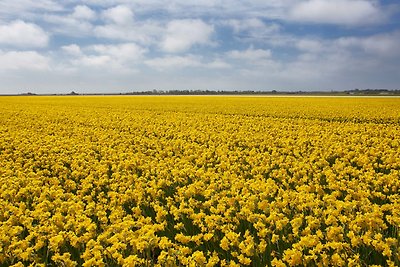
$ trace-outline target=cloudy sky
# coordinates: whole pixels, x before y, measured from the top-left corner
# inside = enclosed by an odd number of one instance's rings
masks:
[[[358,88],[400,88],[400,5],[399,1],[369,0],[207,0],[200,1],[180,0],[65,0],[61,1],[45,0],[0,0],[0,94],[32,92],[37,93],[67,93],[73,90],[81,93],[102,92],[123,92],[147,90],[198,89],[223,90],[342,90]]]

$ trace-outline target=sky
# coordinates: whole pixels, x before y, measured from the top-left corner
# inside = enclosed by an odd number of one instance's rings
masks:
[[[44,0],[0,0],[0,94],[39,93],[114,93],[150,90],[234,90],[322,91],[376,88],[400,89],[400,2],[379,0],[207,0],[200,1],[180,0],[66,0],[62,1]]]

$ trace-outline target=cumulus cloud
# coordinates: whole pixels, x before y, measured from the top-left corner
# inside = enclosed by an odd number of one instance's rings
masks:
[[[301,22],[312,23],[320,23],[355,26],[356,25],[367,25],[381,22],[386,18],[379,6],[375,1],[359,0],[337,0],[333,1],[329,0],[308,0],[306,1],[302,1],[292,8],[289,13],[289,19]]]
[[[346,48],[356,48],[361,49],[367,53],[375,55],[382,57],[396,57],[400,55],[399,47],[400,41],[400,32],[398,31],[392,33],[380,34],[364,37],[346,37],[340,38],[335,42],[338,46]]]
[[[207,68],[216,69],[227,69],[232,68],[232,65],[228,63],[223,60],[219,59],[217,59],[207,64],[206,65]]]
[[[78,19],[88,20],[92,20],[96,18],[96,12],[95,12],[90,8],[87,6],[83,5],[79,5],[74,8],[74,12],[71,15],[71,17]]]
[[[200,58],[190,55],[186,56],[168,56],[151,59],[145,61],[145,64],[153,68],[160,70],[167,70],[171,69],[180,68],[178,69],[189,67],[200,67],[202,64],[200,60]]]
[[[0,44],[11,46],[20,47],[47,47],[49,40],[49,36],[42,28],[35,24],[31,23],[27,23],[21,20],[17,20],[8,24],[0,25]]]
[[[227,53],[228,57],[239,60],[252,61],[256,62],[262,60],[268,59],[271,57],[271,53],[272,54],[270,50],[256,49],[255,50],[252,46],[246,50],[234,50],[230,51]]]
[[[132,41],[147,45],[157,42],[163,30],[163,25],[159,21],[149,20],[135,21],[132,9],[125,5],[119,5],[106,9],[102,13],[103,24],[95,26],[94,31],[95,36],[113,40]]]
[[[297,41],[296,40],[295,45],[299,50],[309,52],[316,53],[321,51],[324,50],[324,45],[322,41],[314,39],[301,39]]]
[[[134,15],[132,11],[128,6],[122,5],[118,5],[118,6],[104,10],[102,16],[108,21],[118,25],[129,25],[133,23],[133,19]]]
[[[240,19],[242,20],[236,19],[231,19],[224,21],[224,23],[232,27],[234,31],[234,32],[238,33],[243,32],[250,30],[257,29],[261,29],[265,27],[265,25],[263,21],[258,18],[252,18],[250,19]]]
[[[192,68],[194,67],[208,69],[226,69],[231,68],[231,65],[221,59],[216,59],[209,61],[207,61],[202,57],[194,55],[177,56],[168,55],[170,56],[159,57],[151,59],[146,60],[145,64],[150,67],[156,69],[160,71],[171,71],[180,70],[183,68]]]
[[[248,23],[256,22],[256,19],[279,21],[293,21],[309,23],[325,23],[343,25],[361,25],[381,22],[385,17],[390,16],[390,8],[386,8],[389,4],[378,4],[385,2],[378,0],[280,0],[258,1],[251,0],[233,1],[226,0],[212,1],[196,1],[170,0],[166,5],[164,1],[158,0],[153,0],[149,1],[141,0],[136,1],[118,0],[109,1],[89,0],[84,3],[110,8],[110,6],[121,5],[128,6],[138,14],[144,15],[167,14],[170,19],[197,18],[211,17],[226,20],[248,20]]]
[[[115,67],[114,65],[111,57],[107,55],[87,55],[83,56],[78,59],[73,60],[73,63],[77,66],[96,67],[103,67],[108,66],[111,68]]]
[[[38,1],[26,0],[0,0],[0,18],[5,17],[11,19],[19,18],[24,17],[35,17],[37,16],[36,12],[41,12],[38,14],[45,12],[55,12],[62,11],[64,8],[62,4],[58,1],[52,0],[42,0]]]
[[[143,57],[144,53],[146,53],[147,50],[141,47],[134,43],[123,43],[125,44],[111,45],[94,45],[90,47],[90,49],[101,55],[106,55],[121,62],[124,61],[132,61],[137,60]]]
[[[205,45],[213,43],[210,39],[214,31],[214,27],[206,23],[199,19],[184,19],[182,20],[173,20],[168,23],[164,38],[161,43],[161,47],[164,51],[172,53],[176,53],[185,51],[189,49],[195,45]]]
[[[124,43],[120,44],[110,45],[99,44],[87,46],[82,48],[75,44],[62,47],[62,50],[72,56],[69,60],[69,64],[78,69],[83,66],[97,68],[106,68],[111,71],[115,70],[122,71],[129,71],[134,70],[135,66],[143,57],[147,50],[134,43]]]
[[[74,7],[73,11],[67,14],[59,15],[61,14],[48,14],[43,16],[43,19],[48,23],[52,24],[52,29],[54,32],[63,34],[69,36],[82,36],[91,35],[94,26],[92,22],[96,17],[96,12],[87,6],[83,5],[79,5]]]
[[[53,24],[52,31],[55,33],[62,34],[68,36],[75,36],[73,37],[85,36],[86,34],[90,34],[93,28],[93,26],[90,22],[82,20],[80,20],[70,17],[66,17],[55,15],[49,15],[45,16],[45,21],[51,24]]]
[[[228,18],[251,18],[260,17],[274,19],[281,18],[284,14],[285,9],[299,0],[282,0],[262,1],[246,0],[236,1],[238,0],[200,1],[170,0],[167,6],[164,1],[158,0],[143,1],[135,1],[132,5],[134,9],[143,12],[165,12],[169,14],[169,16],[176,18],[197,18],[201,17]]]
[[[68,54],[73,56],[77,56],[82,55],[82,52],[80,48],[77,44],[72,44],[70,45],[62,46],[61,49]]]
[[[260,18],[237,18],[233,19],[224,19],[219,21],[217,25],[219,26],[231,28],[232,32],[232,36],[234,40],[253,45],[259,45],[264,46],[267,44],[270,46],[287,46],[290,41],[281,24],[275,21],[266,21]]]
[[[271,23],[265,24],[261,19],[257,18],[248,18],[246,19],[233,19],[223,20],[221,24],[228,26],[232,28],[235,34],[241,38],[264,38],[271,35],[280,32],[281,26],[275,23]]]
[[[0,51],[0,70],[4,71],[5,70],[35,70],[40,71],[49,69],[49,64],[50,60],[46,57],[42,55],[35,51],[10,51],[6,52]]]
[[[101,38],[120,41],[132,41],[137,42],[144,45],[149,45],[157,43],[163,30],[163,28],[161,24],[157,22],[149,21],[143,22],[136,22],[131,25],[125,25],[123,26],[111,23],[111,24],[100,25],[95,27],[94,32],[96,37]]]
[[[190,85],[211,87],[222,76],[224,80],[217,88],[234,89],[262,88],[266,85],[278,90],[287,89],[323,89],[329,86],[341,89],[353,88],[357,76],[365,84],[379,84],[375,81],[383,81],[381,86],[398,85],[400,52],[397,47],[400,42],[400,34],[393,31],[398,23],[394,19],[399,10],[382,0],[328,0],[216,1],[198,1],[170,0],[167,5],[161,0],[140,0],[136,1],[120,0],[69,0],[65,1],[47,0],[0,0],[0,51],[1,79],[3,88],[17,88],[16,83],[39,88],[46,79],[47,88],[80,86],[86,80],[85,86],[93,86],[94,91],[101,87],[113,88],[117,91],[124,85],[137,84],[141,81],[144,89],[153,88],[165,89],[166,83],[173,88],[186,88]],[[160,71],[155,79],[152,69]],[[361,29],[364,25],[373,27]]]

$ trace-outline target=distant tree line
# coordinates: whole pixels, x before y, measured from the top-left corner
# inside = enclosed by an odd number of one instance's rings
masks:
[[[355,89],[353,90],[345,91],[346,94],[361,95],[400,95],[400,90],[379,89]]]
[[[145,91],[133,92],[123,93],[123,95],[247,95],[268,94],[273,94],[278,92],[274,90],[272,91],[256,91],[252,90],[240,91],[236,90],[232,91],[217,90],[166,90],[168,91],[160,90],[152,90],[150,91]]]
[[[228,90],[230,91],[222,90],[155,90],[139,91],[135,91],[123,93],[93,93],[85,94],[87,93],[80,94],[73,91],[67,94],[46,94],[49,95],[400,95],[400,89],[393,90],[387,89],[357,89],[342,91],[279,91],[273,90],[269,91],[251,90]],[[31,92],[20,94],[19,95],[26,95],[30,96],[39,95]]]
[[[278,91],[274,90],[270,91],[265,91],[243,90],[245,91],[237,90],[232,91],[220,90],[170,90],[166,91],[162,90],[140,91],[134,92],[122,93],[122,95],[400,95],[400,90],[378,89],[353,89],[355,90],[337,91]]]

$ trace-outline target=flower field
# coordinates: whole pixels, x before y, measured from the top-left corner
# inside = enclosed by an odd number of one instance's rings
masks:
[[[149,96],[136,97],[127,96],[21,97],[0,97],[0,266],[289,266],[400,266],[400,98],[237,97]]]

